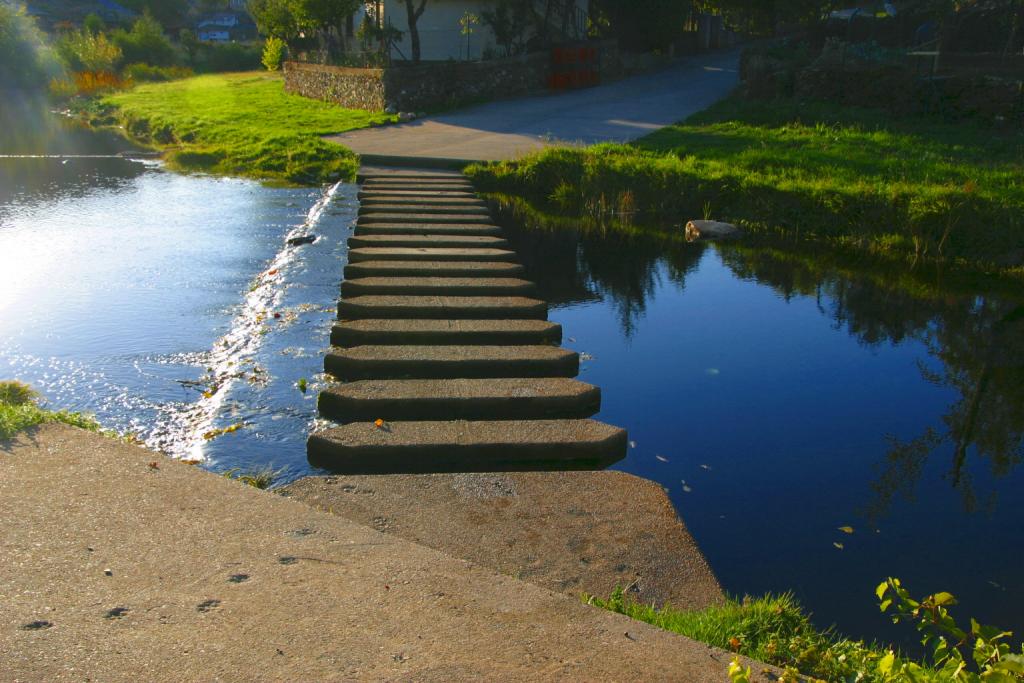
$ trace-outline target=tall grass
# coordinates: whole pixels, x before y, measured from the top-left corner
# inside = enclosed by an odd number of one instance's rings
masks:
[[[892,121],[879,111],[794,102],[755,102],[734,98],[630,145],[599,145],[587,148],[553,148],[520,160],[473,166],[468,171],[482,189],[523,195],[546,208],[577,214],[596,207],[619,205],[626,192],[643,215],[681,223],[708,213],[758,233],[852,246],[860,250],[903,255],[909,258],[965,261],[991,268],[1024,264],[1024,132],[982,129],[965,124],[952,125],[916,120]]]
[[[0,440],[7,440],[22,431],[42,424],[56,422],[67,424],[92,431],[99,431],[99,425],[91,418],[78,413],[63,411],[50,411],[39,406],[37,393],[25,384],[17,381],[0,381]]]

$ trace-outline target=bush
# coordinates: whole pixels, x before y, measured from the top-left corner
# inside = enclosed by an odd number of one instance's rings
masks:
[[[77,72],[87,71],[92,72],[113,72],[122,59],[122,50],[103,33],[95,33],[84,29],[79,31],[72,31],[64,33],[57,42],[57,51],[61,58],[70,70]]]
[[[0,89],[27,87],[42,90],[50,79],[61,71],[59,63],[52,51],[48,48],[42,34],[38,29],[32,19],[26,15],[23,9],[15,9],[7,3],[0,2]]]
[[[135,82],[161,82],[191,77],[194,73],[191,68],[175,66],[167,67],[159,67],[141,63],[127,65],[122,72],[124,77]]]
[[[123,63],[143,63],[159,66],[171,66],[178,62],[178,54],[171,42],[164,33],[161,25],[151,16],[147,14],[135,22],[130,31],[119,29],[112,34],[113,42],[119,47],[123,54]]]
[[[261,67],[262,50],[258,44],[224,43],[204,43],[198,49],[192,66],[197,72],[206,73],[211,73],[255,70]]]
[[[272,36],[266,39],[262,55],[262,63],[268,71],[276,71],[280,69],[283,60],[285,49],[285,42],[279,38]]]

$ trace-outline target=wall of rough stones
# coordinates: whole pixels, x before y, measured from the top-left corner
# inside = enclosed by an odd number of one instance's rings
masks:
[[[351,68],[292,62],[284,63],[285,91],[307,97],[336,103],[344,107],[374,111],[417,112],[466,104],[540,93],[548,89],[552,72],[551,55],[546,51],[498,60],[433,62],[416,65],[398,65],[386,68]],[[615,45],[601,43],[601,81],[615,80],[625,75],[627,70]]]

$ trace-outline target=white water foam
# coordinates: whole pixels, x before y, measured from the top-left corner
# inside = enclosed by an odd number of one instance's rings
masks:
[[[311,207],[304,222],[286,235],[284,246],[270,263],[255,279],[227,333],[215,342],[205,359],[208,371],[202,382],[207,388],[199,400],[172,416],[147,442],[149,446],[159,448],[170,455],[182,459],[200,461],[207,460],[206,447],[215,424],[224,407],[232,387],[240,380],[259,381],[259,369],[252,366],[253,358],[263,343],[262,329],[265,321],[273,316],[274,309],[279,306],[285,290],[285,271],[298,260],[301,246],[288,245],[288,239],[312,231],[317,225],[343,183],[339,182],[327,188],[319,200]]]

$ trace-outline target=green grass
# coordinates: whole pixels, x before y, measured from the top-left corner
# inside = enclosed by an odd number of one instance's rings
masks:
[[[224,472],[222,476],[258,489],[265,490],[271,487],[275,481],[281,476],[282,472],[269,467],[257,470],[243,470],[240,468],[233,468]]]
[[[467,170],[482,189],[525,196],[542,207],[568,213],[606,214],[635,207],[644,217],[681,223],[709,212],[714,218],[736,222],[751,232],[782,238],[824,242],[902,258],[961,262],[987,269],[1006,270],[1024,264],[1024,131],[1001,132],[965,124],[951,125],[918,119],[894,120],[882,111],[791,101],[764,102],[731,98],[681,123],[668,127],[632,144],[544,150],[521,160],[474,166]]]
[[[880,646],[843,638],[831,631],[822,632],[816,629],[797,601],[789,594],[728,601],[723,605],[696,611],[680,611],[667,606],[661,610],[633,601],[618,588],[607,600],[589,597],[589,603],[720,648],[791,671],[785,680],[797,680],[796,672],[827,681],[856,681],[867,683],[886,680],[877,671],[878,664],[890,651]]]
[[[168,151],[167,160],[174,168],[301,184],[317,184],[340,179],[353,180],[358,164],[355,154],[342,146],[324,141],[321,136],[365,127],[394,120],[392,116],[364,111],[343,109],[335,105],[285,93],[281,75],[253,72],[201,76],[168,82],[140,85],[128,91],[105,96],[98,103],[99,115],[93,117],[93,122],[123,126],[125,134],[136,141]]]
[[[81,414],[64,411],[51,411],[40,407],[37,402],[38,394],[25,384],[15,381],[0,381],[0,440],[8,440],[20,432],[42,424],[57,422],[71,425],[92,431],[99,431],[100,427],[94,420]]]

